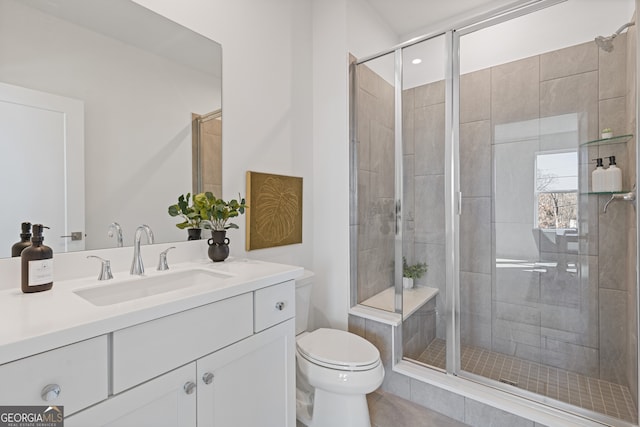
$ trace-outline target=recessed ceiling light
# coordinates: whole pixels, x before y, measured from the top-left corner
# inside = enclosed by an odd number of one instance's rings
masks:
[[[412,64],[416,65],[421,63],[423,61],[419,58],[416,58],[411,61],[412,63]]]

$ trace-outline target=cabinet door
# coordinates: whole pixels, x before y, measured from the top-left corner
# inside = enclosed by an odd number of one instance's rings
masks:
[[[198,427],[295,427],[295,325],[293,319],[275,326],[197,361],[198,391]]]
[[[66,419],[65,427],[179,427],[196,427],[196,416],[195,361],[132,389],[112,397],[106,401]],[[189,383],[195,385],[187,393]]]

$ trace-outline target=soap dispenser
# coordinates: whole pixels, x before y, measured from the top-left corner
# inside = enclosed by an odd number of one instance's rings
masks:
[[[596,193],[601,192],[607,191],[605,186],[606,172],[603,166],[603,158],[596,158],[597,165],[596,163],[596,169],[592,173],[592,192]]]
[[[622,176],[621,169],[616,166],[615,156],[609,156],[609,166],[605,171],[607,191],[612,192],[620,192],[622,189]]]
[[[23,293],[30,293],[44,291],[51,289],[53,284],[53,252],[51,248],[43,244],[43,228],[49,228],[39,224],[33,224],[32,231],[31,246],[24,249],[21,254],[21,272],[22,276],[21,287]]]
[[[21,229],[22,231],[20,235],[21,241],[14,244],[11,249],[11,257],[19,257],[22,251],[27,247],[31,245],[31,240],[30,242],[31,234],[31,223],[27,222],[23,222],[21,225]]]

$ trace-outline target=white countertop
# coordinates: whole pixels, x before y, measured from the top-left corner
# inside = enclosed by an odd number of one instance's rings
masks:
[[[303,273],[302,267],[251,260],[230,258],[221,263],[212,263],[209,259],[172,264],[169,273],[193,269],[202,269],[224,273],[230,276],[214,286],[198,285],[111,305],[96,306],[74,293],[77,289],[118,283],[132,278],[127,271],[114,271],[114,280],[98,281],[95,277],[60,281],[55,281],[52,290],[24,295],[20,289],[0,290],[0,364],[5,363],[113,331],[248,292],[273,284],[300,277]],[[146,277],[167,274],[167,272],[146,271]],[[144,280],[137,277],[133,280]]]

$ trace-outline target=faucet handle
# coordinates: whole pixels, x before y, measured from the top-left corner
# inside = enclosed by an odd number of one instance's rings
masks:
[[[110,264],[110,260],[104,259],[100,257],[93,255],[88,255],[87,259],[91,258],[95,258],[101,261],[101,270],[99,274],[98,279],[100,281],[113,279],[113,277]]]
[[[164,271],[169,269],[169,267],[167,261],[167,254],[169,250],[174,249],[175,249],[175,246],[171,246],[165,250],[160,253],[158,266],[157,269],[159,271]]]

